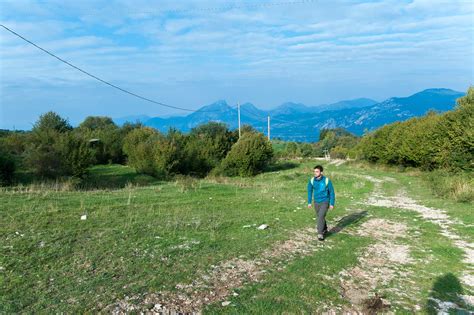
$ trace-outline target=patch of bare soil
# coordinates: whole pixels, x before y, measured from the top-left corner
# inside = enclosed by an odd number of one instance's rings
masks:
[[[176,285],[176,291],[145,294],[146,295],[126,298],[106,307],[106,311],[118,314],[133,312],[156,313],[172,314],[183,313],[199,314],[206,305],[224,300],[232,294],[237,294],[232,291],[247,283],[260,281],[267,268],[271,266],[277,261],[287,262],[296,257],[306,256],[323,247],[322,243],[318,243],[314,229],[308,228],[294,233],[290,239],[279,243],[263,252],[257,259],[251,259],[235,258],[215,266],[203,274],[197,276],[192,283]],[[332,247],[327,242],[324,247]],[[230,305],[227,300],[222,305]]]
[[[465,253],[463,261],[468,267],[469,273],[474,272],[474,244],[468,242],[464,240],[452,230],[451,225],[460,222],[449,217],[444,210],[427,207],[419,204],[414,200],[407,196],[405,192],[401,191],[398,195],[389,197],[378,194],[371,196],[367,202],[371,205],[385,207],[405,209],[417,212],[424,219],[437,224],[440,228],[440,234],[448,238],[459,248]],[[468,275],[461,278],[461,279],[464,284],[474,287],[472,280],[472,275],[470,278]]]
[[[330,166],[331,165],[339,166],[347,162],[347,160],[343,159],[331,159],[329,162]]]
[[[368,204],[381,207],[398,208],[417,212],[423,219],[437,224],[440,228],[440,234],[451,240],[456,246],[465,252],[463,262],[467,265],[467,269],[461,277],[461,281],[469,287],[474,288],[474,244],[468,242],[464,240],[457,234],[453,230],[451,225],[461,223],[460,221],[450,218],[444,210],[440,209],[432,208],[421,205],[407,195],[405,191],[401,191],[395,196],[385,196],[381,190],[381,184],[389,178],[381,180],[367,175],[366,178],[374,183],[374,192],[368,200]],[[438,311],[442,313],[448,309],[454,307],[449,302],[437,301]],[[472,305],[470,299],[467,299],[467,304]]]
[[[388,285],[394,278],[404,276],[401,272],[403,266],[411,262],[410,249],[408,245],[396,244],[397,237],[405,235],[407,228],[404,224],[383,219],[374,218],[364,223],[360,227],[354,234],[374,237],[373,238],[378,241],[364,250],[360,257],[357,265],[349,269],[340,272],[340,281],[341,295],[349,301],[357,312],[373,314],[390,309],[390,302],[384,299],[375,291],[384,286]]]

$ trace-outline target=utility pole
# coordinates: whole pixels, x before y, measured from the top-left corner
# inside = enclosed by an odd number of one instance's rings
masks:
[[[238,122],[239,136],[239,140],[241,136],[241,128],[240,113],[240,104],[238,101]]]
[[[269,115],[267,116],[268,120],[268,124],[267,129],[268,139],[270,142],[270,117]]]

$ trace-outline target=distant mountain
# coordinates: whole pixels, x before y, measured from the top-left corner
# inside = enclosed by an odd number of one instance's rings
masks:
[[[453,109],[457,98],[462,97],[464,93],[446,89],[428,89],[406,97],[393,97],[378,103],[372,99],[363,98],[341,101],[336,103],[317,106],[309,106],[299,103],[286,102],[274,109],[267,111],[259,109],[251,103],[241,104],[241,123],[253,125],[257,130],[266,131],[267,125],[267,116],[271,116],[271,136],[287,140],[307,142],[313,142],[318,140],[320,130],[324,128],[332,128],[341,127],[361,136],[367,130],[373,130],[391,122],[404,120],[423,115],[430,109],[441,112]],[[189,115],[164,118],[157,117],[144,120],[144,124],[164,132],[173,127],[186,132],[200,124],[212,121],[225,123],[232,129],[237,128],[238,122],[237,108],[229,106],[226,101],[222,100],[205,106]],[[146,118],[146,116],[130,116],[134,118],[139,117]],[[124,121],[124,117],[115,121]]]
[[[300,103],[286,102],[274,109],[269,112],[272,115],[289,115],[297,113],[304,113],[313,112],[312,108]]]
[[[430,110],[441,112],[453,109],[456,103],[456,99],[465,95],[464,93],[446,89],[428,89],[406,97],[394,97],[370,106],[361,108],[351,108],[335,111],[329,111],[321,112],[318,116],[306,120],[305,122],[313,127],[318,129],[327,128],[342,127],[356,134],[361,135],[366,130],[370,131],[392,122],[405,120],[410,118],[424,115]]]
[[[373,105],[377,103],[377,101],[371,99],[365,98],[359,98],[357,99],[340,101],[336,103],[325,105],[321,105],[316,107],[318,111],[316,112],[320,112],[332,110],[338,110],[350,108],[358,108],[365,107]]]

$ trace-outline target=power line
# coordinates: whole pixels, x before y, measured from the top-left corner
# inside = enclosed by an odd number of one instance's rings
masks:
[[[162,106],[175,109],[192,112],[219,112],[216,110],[194,110],[171,105],[156,101],[146,97],[142,96],[130,91],[120,87],[96,76],[80,68],[61,58],[31,41],[14,31],[2,24],[0,24],[4,29],[18,37],[42,51],[51,56],[66,64],[71,67],[83,73],[88,76],[105,84],[122,92],[143,100]]]

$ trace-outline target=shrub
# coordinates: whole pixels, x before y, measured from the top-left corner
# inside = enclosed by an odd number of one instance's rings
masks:
[[[33,127],[33,131],[54,131],[62,133],[72,130],[72,126],[69,124],[68,120],[63,118],[56,113],[52,111],[46,113],[41,115],[38,120]]]
[[[431,112],[421,118],[413,118],[403,122],[392,123],[364,136],[354,151],[359,153],[359,157],[368,161],[405,166],[419,167],[426,170],[432,170],[438,168],[443,168],[455,171],[463,170],[472,171],[474,156],[474,103],[474,88],[470,87],[466,96],[457,100],[458,105],[454,110],[441,114]]]
[[[127,157],[128,165],[134,168],[139,173],[150,174],[148,175],[157,176],[154,166],[153,156],[154,152],[154,148],[158,140],[162,135],[157,131],[151,128],[145,127],[140,127],[129,132],[125,138],[123,144],[123,150]]]
[[[111,118],[107,117],[93,116],[89,116],[80,124],[77,130],[86,140],[94,139],[98,139],[98,142],[92,144],[95,159],[94,164],[120,163],[125,163],[125,155],[123,151],[123,140],[128,132],[128,128],[120,128],[115,124]]]
[[[474,181],[471,173],[462,172],[456,173],[453,172],[447,173],[443,170],[435,170],[430,172],[424,173],[423,177],[430,187],[433,193],[438,196],[444,198],[450,198],[459,202],[474,202]]]
[[[0,185],[8,185],[12,183],[16,166],[16,164],[13,156],[2,146],[0,146]]]
[[[61,168],[60,171],[60,175],[70,175],[74,177],[81,178],[87,173],[87,168],[92,165],[93,159],[93,152],[90,148],[88,142],[83,140],[79,135],[69,132],[61,135],[55,145],[55,151],[57,151],[60,157]]]
[[[217,173],[221,173],[228,176],[252,176],[262,171],[272,158],[273,152],[271,144],[263,134],[257,133],[246,133],[235,143],[217,171]]]
[[[26,150],[26,164],[38,177],[55,178],[65,176],[70,176],[81,177],[86,174],[87,168],[92,164],[93,158],[93,154],[86,141],[71,132],[60,133],[54,130],[42,130],[33,132],[31,142]]]

